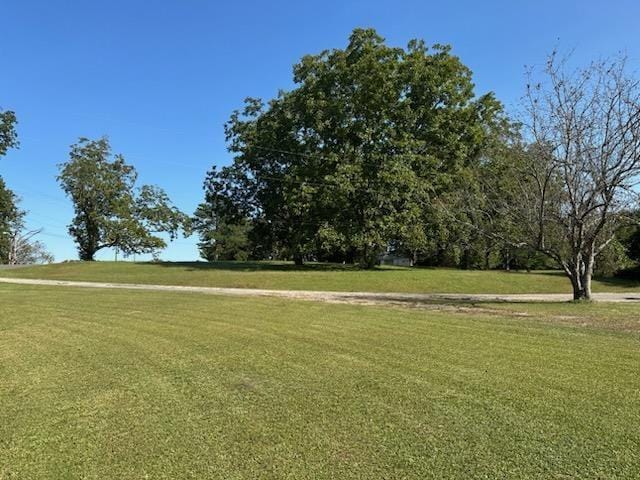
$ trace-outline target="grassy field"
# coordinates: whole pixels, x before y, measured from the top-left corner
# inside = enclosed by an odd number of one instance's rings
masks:
[[[242,478],[341,479],[396,478],[419,479],[477,478],[550,479],[640,479],[640,307],[635,305],[498,305],[461,313],[262,299],[230,298],[193,294],[115,291],[0,285],[0,478],[238,479]]]
[[[544,272],[524,273],[497,271],[470,271],[443,269],[385,267],[367,271],[350,266],[331,264],[310,264],[301,268],[289,263],[266,262],[170,263],[93,262],[89,263],[73,262],[0,271],[0,276],[69,280],[225,287],[306,290],[429,293],[571,293],[570,281],[561,272]],[[611,279],[594,280],[594,292],[640,291],[640,283]]]

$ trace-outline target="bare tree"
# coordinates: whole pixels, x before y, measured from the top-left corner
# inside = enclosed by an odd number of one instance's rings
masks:
[[[12,231],[10,237],[10,245],[8,261],[8,265],[19,265],[43,263],[52,263],[54,260],[53,256],[47,251],[43,243],[39,241],[32,241],[33,237],[41,233],[43,229],[37,229],[24,232],[19,230]]]
[[[557,261],[571,280],[575,300],[591,299],[591,281],[597,257],[614,238],[625,211],[629,211],[637,203],[640,169],[640,81],[628,75],[624,57],[592,63],[584,69],[569,71],[566,59],[560,60],[555,53],[548,58],[542,82],[534,82],[532,71],[526,93],[524,124],[527,140],[531,142],[520,164],[520,196],[513,210],[525,226],[526,243]]]

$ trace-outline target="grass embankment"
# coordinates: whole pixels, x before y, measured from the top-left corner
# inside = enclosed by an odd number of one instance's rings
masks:
[[[516,306],[533,316],[516,318],[510,313],[460,313],[326,304],[268,299],[227,298],[193,294],[115,291],[0,285],[0,478],[315,478],[414,478],[418,479],[471,478],[640,478],[640,319],[639,306],[575,305]],[[578,319],[588,311],[590,328],[581,327]],[[555,325],[554,314],[570,323]]]
[[[220,262],[216,263],[194,262],[135,263],[127,262],[73,262],[0,271],[0,276],[46,279],[199,286],[306,290],[427,293],[491,293],[495,294],[522,293],[571,293],[571,284],[561,272],[540,272],[468,271],[445,269],[383,267],[370,270],[361,270],[351,265],[321,264],[310,264],[300,268],[288,263],[268,262]],[[594,280],[593,290],[598,292],[640,291],[640,283],[611,279]]]

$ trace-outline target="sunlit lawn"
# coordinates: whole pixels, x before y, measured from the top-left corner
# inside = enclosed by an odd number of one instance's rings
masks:
[[[171,263],[93,262],[89,263],[72,262],[58,264],[0,271],[0,276],[70,280],[224,287],[279,289],[383,292],[438,293],[571,293],[571,284],[561,272],[536,272],[472,271],[445,269],[382,267],[367,271],[350,265],[328,264],[312,264],[299,268],[290,263],[278,262],[227,262],[211,263],[199,262]],[[640,291],[640,283],[611,279],[601,279],[594,282],[594,291]]]
[[[0,285],[0,478],[174,479],[305,478],[375,479],[382,478],[640,479],[640,306],[626,305],[609,310],[607,305],[516,305],[516,316],[507,304],[464,313],[341,305],[273,299],[224,298],[196,294],[94,290]]]

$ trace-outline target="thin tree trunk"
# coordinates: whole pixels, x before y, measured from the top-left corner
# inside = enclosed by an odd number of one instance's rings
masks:
[[[17,234],[16,232],[11,238],[10,249],[8,261],[9,265],[13,265],[17,264],[17,245],[18,241]]]
[[[470,249],[467,247],[465,247],[463,253],[462,265],[462,269],[466,270],[470,269]]]

